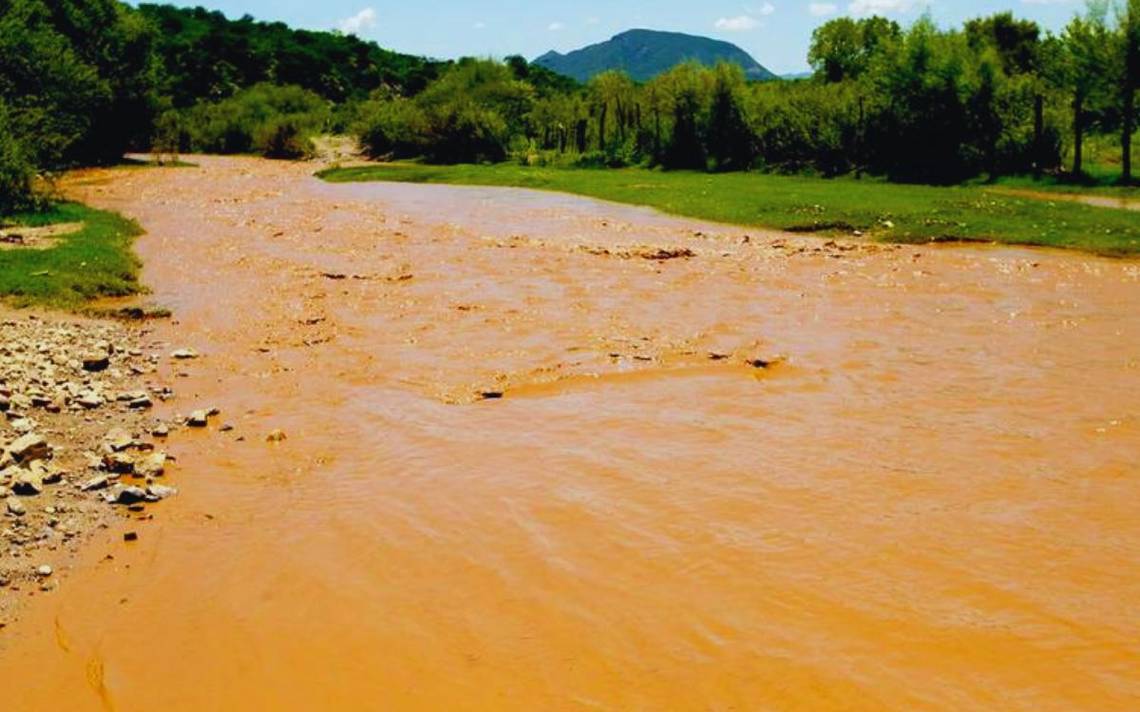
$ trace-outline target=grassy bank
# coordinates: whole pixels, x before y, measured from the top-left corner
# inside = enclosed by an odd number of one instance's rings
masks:
[[[930,241],[977,240],[1078,249],[1113,256],[1140,254],[1140,220],[1134,212],[1036,200],[1004,195],[981,186],[939,187],[891,184],[882,182],[745,173],[715,174],[653,171],[641,169],[603,170],[522,167],[515,164],[439,166],[402,163],[326,170],[318,175],[331,182],[384,181],[521,187],[566,192],[631,204],[650,206],[673,214],[728,223],[828,234],[860,232],[884,241],[917,243]]]
[[[0,299],[17,306],[39,305],[73,309],[92,299],[107,296],[126,296],[140,291],[138,280],[139,261],[131,251],[131,242],[141,231],[137,224],[114,213],[97,210],[75,203],[60,203],[45,211],[0,217],[0,224],[10,233],[20,233],[19,228],[36,228],[56,224],[76,223],[81,225],[76,232],[60,235],[45,249],[21,247],[0,250]]]

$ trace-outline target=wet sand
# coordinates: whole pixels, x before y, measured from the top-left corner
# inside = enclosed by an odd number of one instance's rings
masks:
[[[157,335],[204,354],[177,389],[186,402],[216,403],[233,432],[178,436],[167,448],[186,469],[176,498],[126,547],[112,529],[59,591],[38,598],[0,642],[0,690],[12,710],[399,709],[878,709],[1125,710],[1140,707],[1140,465],[1140,263],[1041,250],[836,244],[673,219],[645,210],[528,191],[408,185],[326,185],[309,176],[311,167],[243,159],[201,159],[201,168],[87,173],[70,182],[73,195],[141,220],[144,280],[177,317]],[[278,427],[288,440],[264,441]]]

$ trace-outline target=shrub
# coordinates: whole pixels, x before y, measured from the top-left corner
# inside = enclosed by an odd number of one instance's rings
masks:
[[[188,150],[230,154],[256,151],[271,158],[295,158],[307,155],[311,152],[310,138],[324,128],[331,114],[327,103],[316,94],[294,86],[259,84],[220,102],[196,105],[182,117]]]
[[[35,171],[25,149],[12,132],[8,121],[7,110],[0,103],[0,215],[31,208],[35,202],[33,187]]]

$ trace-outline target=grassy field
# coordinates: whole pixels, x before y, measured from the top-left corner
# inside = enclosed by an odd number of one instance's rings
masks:
[[[522,167],[516,164],[443,166],[399,163],[326,170],[317,175],[330,182],[383,181],[523,187],[572,193],[624,203],[651,206],[672,214],[727,223],[827,234],[850,234],[858,231],[878,240],[911,243],[934,241],[976,240],[1077,249],[1108,256],[1140,255],[1140,217],[1134,212],[1015,197],[982,186],[940,187],[891,184],[873,180],[829,179],[751,173],[715,174],[624,169],[619,170]]]
[[[125,296],[141,291],[137,277],[140,263],[131,250],[131,242],[141,231],[137,224],[116,214],[92,209],[76,203],[60,203],[45,211],[0,217],[0,226],[7,226],[11,233],[13,225],[30,228],[59,223],[83,223],[78,232],[61,236],[56,244],[46,249],[17,248],[0,250],[0,299],[17,306],[39,305],[73,309],[92,299],[105,296]]]

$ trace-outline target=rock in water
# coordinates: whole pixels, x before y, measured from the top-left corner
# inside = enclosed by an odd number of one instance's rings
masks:
[[[192,412],[185,424],[192,427],[206,427],[208,424],[208,411],[204,410],[197,410]]]
[[[275,429],[268,434],[266,438],[267,442],[276,443],[284,441],[288,438],[287,437],[284,431],[279,429]]]
[[[159,501],[177,495],[177,489],[161,485],[153,484],[147,488],[148,500]]]
[[[158,477],[164,474],[167,457],[165,453],[159,452],[155,452],[136,461],[134,465],[134,470],[135,474],[146,477]]]
[[[147,496],[145,491],[139,487],[116,485],[103,498],[110,504],[129,505],[145,501]]]
[[[198,358],[199,354],[193,349],[185,348],[174,351],[171,355],[172,358],[178,360],[189,360]]]

